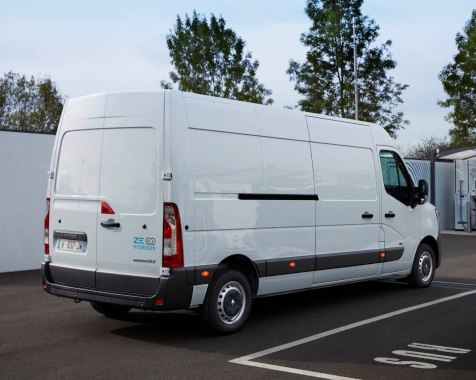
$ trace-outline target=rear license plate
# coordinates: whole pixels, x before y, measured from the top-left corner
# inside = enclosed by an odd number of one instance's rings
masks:
[[[62,250],[81,253],[85,253],[87,248],[87,241],[83,241],[64,239],[58,239],[57,244],[57,249]]]

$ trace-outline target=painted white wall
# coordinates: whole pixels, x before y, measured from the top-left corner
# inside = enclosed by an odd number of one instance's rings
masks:
[[[0,131],[0,272],[5,272],[38,269],[43,258],[43,223],[46,209],[45,202],[48,171],[55,135],[48,135]]]

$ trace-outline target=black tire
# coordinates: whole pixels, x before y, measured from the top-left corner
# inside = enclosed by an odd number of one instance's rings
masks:
[[[250,284],[246,277],[240,272],[235,270],[225,270],[216,273],[212,281],[209,285],[205,299],[200,311],[203,319],[208,326],[213,332],[221,334],[229,334],[238,331],[245,323],[251,311],[252,297]]]
[[[424,288],[429,286],[433,280],[435,274],[436,264],[435,255],[432,247],[422,242],[418,248],[415,256],[411,274],[408,278],[408,281],[411,286],[418,288]]]
[[[91,305],[94,310],[108,317],[113,318],[119,318],[124,316],[131,308],[127,306],[111,304],[91,301]]]

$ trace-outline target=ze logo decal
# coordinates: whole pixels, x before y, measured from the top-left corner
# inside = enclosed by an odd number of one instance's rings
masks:
[[[145,237],[133,237],[133,243],[132,245],[134,250],[155,251],[156,249],[155,245],[156,243],[156,239],[152,237],[148,237],[144,238]]]
[[[145,240],[145,244],[148,245],[155,245],[156,241],[155,238],[149,237],[148,236]]]
[[[144,238],[140,237],[134,237],[133,240],[134,240],[133,244],[144,244]]]

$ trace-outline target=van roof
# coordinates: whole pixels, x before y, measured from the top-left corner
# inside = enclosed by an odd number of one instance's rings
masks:
[[[258,116],[263,115],[269,115],[274,113],[276,117],[287,119],[301,120],[302,116],[343,123],[344,121],[347,126],[352,125],[366,126],[370,128],[374,144],[382,145],[395,146],[395,142],[384,129],[376,124],[359,120],[336,117],[327,115],[301,111],[296,109],[291,109],[246,102],[242,101],[215,97],[176,90],[170,90],[160,89],[152,90],[135,90],[115,91],[91,94],[68,99],[67,103],[76,103],[76,101],[89,103],[89,100],[103,98],[104,100],[110,95],[116,95],[147,96],[147,94],[156,95],[160,93],[173,93],[189,100],[202,100],[213,101],[222,104],[237,105],[254,108]],[[277,137],[288,138],[294,138],[289,136],[279,136],[279,132]],[[272,132],[277,132],[277,128]]]

